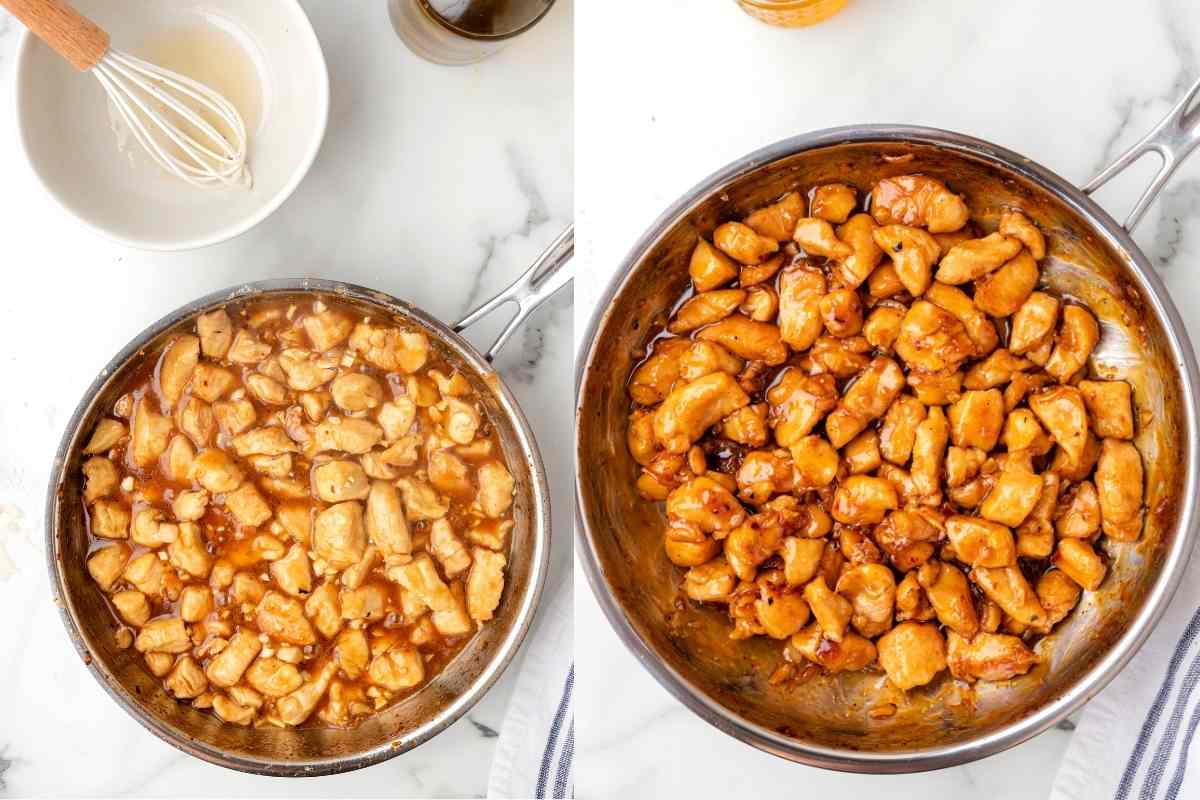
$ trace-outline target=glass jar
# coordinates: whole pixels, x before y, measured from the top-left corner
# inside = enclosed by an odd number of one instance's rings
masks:
[[[480,61],[498,52],[513,39],[532,27],[548,13],[555,0],[388,0],[389,14],[394,30],[414,53],[432,62],[448,65],[463,65]]]
[[[847,0],[738,0],[741,7],[749,14],[767,23],[785,27],[799,27],[812,25],[825,20],[839,12],[846,4]]]

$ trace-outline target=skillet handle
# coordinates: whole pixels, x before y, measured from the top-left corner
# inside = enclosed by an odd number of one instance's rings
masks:
[[[1164,118],[1152,130],[1085,185],[1081,190],[1086,194],[1091,194],[1148,152],[1155,152],[1162,158],[1162,165],[1151,183],[1138,200],[1122,225],[1126,230],[1132,232],[1154,199],[1178,167],[1200,143],[1200,103],[1195,102],[1200,94],[1200,80],[1198,80]]]
[[[571,223],[516,281],[497,295],[469,313],[452,327],[456,333],[460,333],[501,306],[511,303],[517,304],[517,311],[484,355],[489,364],[511,336],[534,310],[573,280],[573,271],[569,265],[574,253],[574,227]]]

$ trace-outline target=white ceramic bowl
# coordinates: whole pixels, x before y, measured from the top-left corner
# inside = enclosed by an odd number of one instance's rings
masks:
[[[111,34],[113,47],[139,55],[139,48],[184,31],[215,25],[245,50],[261,87],[261,111],[249,137],[248,163],[255,179],[252,188],[198,189],[157,169],[131,143],[122,153],[113,129],[105,93],[93,75],[78,72],[26,31],[18,48],[14,92],[19,138],[34,173],[59,204],[88,228],[125,245],[152,250],[185,250],[218,243],[245,232],[275,211],[295,189],[313,163],[324,136],[329,108],[329,79],[322,51],[308,18],[296,0],[77,0],[72,4]]]

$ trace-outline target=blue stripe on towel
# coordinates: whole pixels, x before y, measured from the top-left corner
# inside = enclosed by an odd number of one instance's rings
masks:
[[[1197,705],[1192,714],[1184,740],[1180,759],[1175,772],[1169,785],[1167,795],[1168,800],[1176,800],[1184,778],[1188,764],[1187,757],[1197,725],[1200,720],[1200,705]]]
[[[544,752],[536,786],[535,797],[540,798],[546,797],[546,789],[552,763],[565,717],[570,704],[573,687],[574,670],[572,665],[569,671],[564,685],[561,699],[553,721],[549,737]]]
[[[1164,705],[1174,685],[1175,676],[1182,663],[1185,653],[1195,639],[1200,628],[1200,608],[1193,616],[1181,637],[1180,646],[1172,656],[1167,673],[1151,707],[1148,711],[1134,750],[1128,760],[1115,796],[1115,800],[1127,800],[1133,779],[1137,772],[1151,737],[1158,724]]]
[[[554,800],[566,800],[571,796],[568,785],[574,750],[574,728],[572,719],[569,726],[566,740],[559,761],[553,795]]]

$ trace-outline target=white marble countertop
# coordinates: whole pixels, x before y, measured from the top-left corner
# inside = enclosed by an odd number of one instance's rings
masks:
[[[178,752],[142,729],[104,694],[72,650],[52,602],[44,557],[42,508],[51,460],[66,422],[85,388],[113,354],[150,322],[200,295],[244,281],[293,276],[327,277],[365,285],[405,298],[447,321],[456,318],[509,283],[572,218],[572,3],[562,1],[538,28],[494,59],[479,66],[453,69],[431,66],[411,55],[391,30],[384,0],[339,2],[305,1],[326,55],[332,79],[332,112],[323,150],[300,189],[270,220],[235,241],[187,254],[155,254],[125,250],[80,229],[41,191],[21,160],[12,122],[11,76],[18,25],[0,10],[0,208],[6,288],[0,297],[0,642],[0,795],[417,796],[483,796],[494,743],[520,662],[469,714],[434,741],[384,764],[341,776],[302,780],[261,778],[214,767]],[[519,397],[541,443],[558,509],[570,509],[570,453],[556,444],[570,438],[571,292],[565,292],[536,314],[498,359],[498,369]],[[569,511],[559,510],[551,583],[570,580]],[[479,345],[489,342],[488,330],[470,334]]]
[[[831,126],[872,122],[923,124],[969,133],[1021,152],[1076,182],[1085,181],[1152,126],[1200,73],[1200,8],[1189,1],[1097,4],[1088,0],[981,2],[851,0],[843,14],[813,29],[772,30],[742,14],[731,1],[658,0],[618,15],[605,3],[581,4],[577,15],[578,43],[577,177],[580,279],[576,283],[576,336],[580,334],[611,274],[636,239],[671,202],[713,171],[756,148],[791,135]],[[848,776],[790,764],[729,739],[684,708],[649,676],[616,638],[577,568],[576,585],[580,797],[765,797],[786,795],[987,798],[1045,798],[1070,738],[1069,722],[1003,754],[966,766],[919,776]],[[1194,339],[1200,334],[1200,286],[1193,267],[1200,255],[1200,162],[1199,157],[1182,169],[1138,228],[1136,239],[1166,279]],[[1149,162],[1102,191],[1099,200],[1120,219],[1149,179]]]

